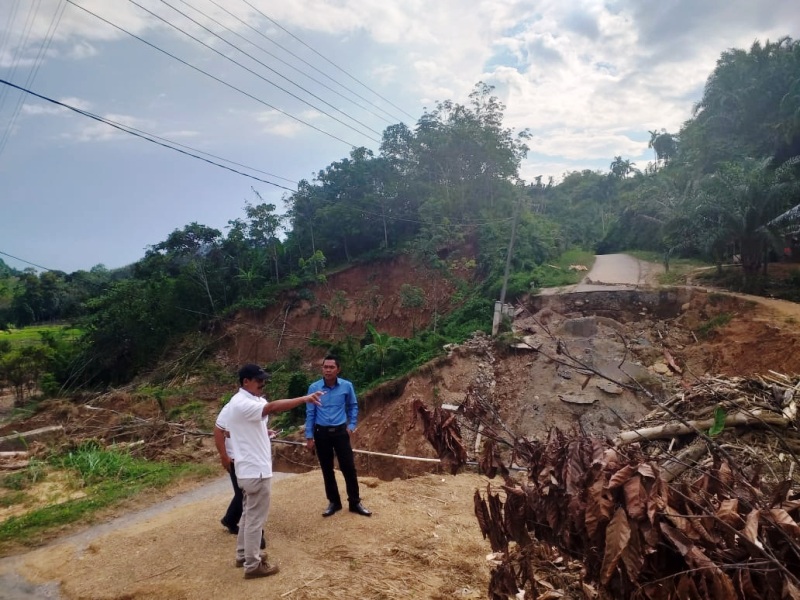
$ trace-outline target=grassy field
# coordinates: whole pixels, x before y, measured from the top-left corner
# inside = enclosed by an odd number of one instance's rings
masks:
[[[41,325],[39,326],[30,326],[19,329],[13,328],[8,330],[0,331],[0,340],[8,340],[12,347],[27,346],[39,344],[42,340],[42,334],[50,334],[56,336],[65,336],[68,340],[73,340],[82,334],[82,330],[65,325]]]
[[[659,277],[659,282],[663,285],[679,285],[685,283],[688,276],[700,269],[712,267],[709,263],[697,259],[671,258],[669,272],[662,273]],[[659,264],[663,264],[663,254],[656,252],[635,250],[626,252],[641,260]]]
[[[133,457],[125,450],[113,447],[104,448],[90,440],[59,454],[52,454],[43,458],[32,458],[27,468],[0,475],[0,557],[16,544],[34,543],[70,523],[81,521],[91,521],[94,514],[108,507],[117,505],[142,493],[163,488],[181,479],[194,480],[205,478],[217,472],[217,465],[162,462]]]
[[[564,253],[556,260],[536,267],[533,277],[538,288],[558,287],[576,284],[580,282],[593,265],[595,261],[595,256],[593,252],[581,250],[571,250]],[[587,271],[575,270],[570,267],[578,265],[585,267]]]

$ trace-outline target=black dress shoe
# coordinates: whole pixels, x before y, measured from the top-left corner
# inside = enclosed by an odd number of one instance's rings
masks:
[[[342,509],[343,506],[332,503],[330,503],[327,508],[323,511],[322,516],[327,517],[331,516]]]
[[[238,525],[231,525],[226,522],[225,518],[224,518],[220,521],[222,525],[222,526],[226,528],[229,532],[230,533],[235,535],[238,534],[239,529]]]
[[[350,506],[349,511],[367,517],[371,516],[372,512],[364,507],[360,502],[358,504]]]

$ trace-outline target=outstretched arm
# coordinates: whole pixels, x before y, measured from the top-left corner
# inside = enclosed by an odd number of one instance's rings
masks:
[[[262,416],[274,413],[283,412],[291,409],[304,403],[310,403],[320,407],[321,401],[318,399],[326,392],[318,391],[309,395],[288,399],[283,399],[269,402],[263,407]]]

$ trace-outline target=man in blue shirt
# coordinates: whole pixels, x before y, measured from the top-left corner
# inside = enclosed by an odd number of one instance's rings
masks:
[[[308,450],[316,450],[323,476],[326,494],[329,504],[321,516],[328,517],[343,509],[334,470],[334,453],[338,459],[339,467],[345,479],[350,512],[369,517],[372,513],[362,505],[359,494],[359,489],[350,438],[350,434],[356,430],[358,411],[357,397],[351,382],[338,377],[340,370],[338,358],[329,354],[323,359],[322,368],[323,378],[311,384],[308,390],[308,395],[322,390],[325,394],[322,405],[306,404],[306,434]]]

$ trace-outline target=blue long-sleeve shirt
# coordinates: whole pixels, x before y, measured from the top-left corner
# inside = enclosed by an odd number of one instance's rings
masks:
[[[345,379],[337,378],[336,383],[330,387],[325,384],[323,378],[309,385],[308,395],[322,389],[325,393],[321,398],[321,406],[316,406],[311,403],[306,403],[306,421],[305,432],[306,438],[314,438],[314,425],[329,426],[335,426],[346,424],[348,429],[352,430],[356,428],[358,413],[357,397],[351,382]]]

